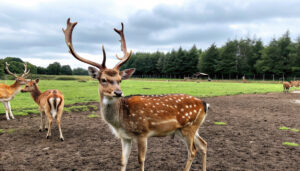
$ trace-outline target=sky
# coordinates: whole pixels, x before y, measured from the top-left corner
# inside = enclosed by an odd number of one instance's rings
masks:
[[[70,17],[72,22],[78,22],[73,32],[73,43],[75,50],[80,56],[99,63],[102,63],[102,55],[101,46],[104,45],[107,53],[107,67],[113,67],[118,61],[114,54],[123,55],[120,49],[119,35],[114,32],[113,28],[120,28],[123,21],[126,41],[128,50],[135,52],[151,52],[160,51],[167,52],[180,47],[188,50],[194,45],[204,50],[214,43],[219,47],[223,45],[229,40],[244,38],[259,38],[266,44],[274,38],[279,38],[288,30],[294,42],[300,35],[300,0],[294,0],[285,1],[279,0],[213,0],[154,0],[148,1],[138,0],[27,0],[0,0],[0,59],[8,56],[17,57],[36,65],[46,67],[51,63],[57,61],[64,65],[69,65],[73,68],[79,67],[86,68],[88,65],[78,61],[70,54],[64,40],[62,29],[66,27],[66,20]]]

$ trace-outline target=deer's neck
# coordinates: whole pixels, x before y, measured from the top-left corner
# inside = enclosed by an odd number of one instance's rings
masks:
[[[108,97],[103,95],[99,96],[101,97],[100,106],[101,104],[101,113],[106,122],[107,122],[111,125],[116,128],[120,128],[121,126],[120,119],[120,111],[122,103],[121,102],[121,98],[116,98]]]
[[[11,85],[10,86],[11,88],[16,90],[17,91],[21,89],[21,84],[16,81]]]
[[[39,98],[42,93],[41,92],[38,86],[35,86],[34,92],[33,90],[31,93],[31,95],[34,100],[38,105],[39,103]]]
[[[22,87],[21,88],[21,84],[16,81],[11,85],[9,86],[12,91],[10,92],[13,94],[10,95],[10,99],[12,99],[17,95],[15,94],[19,93]]]

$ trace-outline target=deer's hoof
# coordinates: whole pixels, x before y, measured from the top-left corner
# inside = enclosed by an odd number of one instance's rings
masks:
[[[61,141],[64,141],[64,138],[60,138]]]
[[[47,135],[46,138],[49,139],[51,137]]]

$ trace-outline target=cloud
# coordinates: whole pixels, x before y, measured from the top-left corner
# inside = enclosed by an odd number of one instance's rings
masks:
[[[114,53],[121,54],[119,41],[119,37],[112,28],[120,28],[120,22],[124,22],[127,47],[135,52],[139,51],[148,52],[159,50],[170,51],[181,46],[187,49],[196,44],[198,48],[206,49],[210,44],[215,43],[220,46],[229,39],[251,36],[261,37],[265,43],[271,39],[282,35],[286,30],[290,30],[293,40],[299,35],[300,7],[300,1],[293,0],[287,1],[272,0],[260,1],[256,0],[248,1],[239,0],[231,1],[219,0],[215,1],[203,0],[181,0],[177,1],[169,0],[163,1],[155,0],[147,2],[135,0],[123,1],[112,0],[108,1],[89,0],[91,1],[49,0],[42,1],[36,0],[14,0],[0,2],[0,57],[15,56],[32,60],[38,65],[46,66],[51,61],[61,60],[73,66],[80,66],[79,62],[71,62],[75,59],[70,55],[64,41],[64,36],[61,29],[66,26],[66,21],[69,16],[72,22],[78,22],[73,34],[73,42],[75,49],[79,53],[96,60],[95,56],[102,56],[101,45],[104,44],[110,61],[115,61]]]

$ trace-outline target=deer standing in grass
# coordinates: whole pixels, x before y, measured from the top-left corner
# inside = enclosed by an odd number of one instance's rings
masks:
[[[30,92],[33,99],[38,105],[39,107],[41,118],[40,128],[39,131],[42,132],[45,128],[45,115],[46,115],[48,122],[48,130],[46,138],[50,138],[51,134],[51,130],[53,119],[56,119],[60,135],[60,140],[64,142],[64,138],[62,134],[61,125],[61,118],[63,113],[64,103],[64,97],[62,93],[58,90],[46,90],[46,91],[42,93],[37,85],[39,81],[39,79],[35,79],[37,80],[32,80],[27,83],[25,87],[20,91],[23,92]]]
[[[3,104],[5,109],[6,115],[6,119],[9,121],[11,116],[11,119],[15,119],[12,112],[11,108],[10,101],[11,100],[19,93],[22,88],[21,86],[27,83],[25,79],[28,74],[29,74],[30,70],[27,71],[27,65],[28,64],[24,63],[24,72],[21,76],[17,76],[17,74],[13,73],[9,70],[9,65],[6,61],[6,68],[7,73],[15,77],[15,81],[12,85],[0,84],[0,100]],[[10,113],[10,117],[9,116]]]
[[[140,170],[144,171],[144,164],[147,147],[147,138],[157,136],[178,135],[184,141],[187,146],[188,152],[188,159],[184,170],[187,171],[189,170],[198,149],[202,150],[203,160],[202,170],[206,170],[206,159],[207,143],[198,134],[198,129],[203,122],[207,114],[208,104],[201,100],[192,96],[181,94],[157,95],[136,95],[124,97],[120,85],[121,81],[129,78],[134,73],[135,69],[127,69],[123,71],[118,70],[130,57],[133,51],[127,52],[126,43],[123,31],[123,22],[121,30],[113,29],[121,36],[121,49],[125,55],[121,58],[116,56],[121,61],[112,69],[106,68],[106,53],[102,45],[103,57],[102,64],[97,63],[86,59],[78,55],[74,50],[72,43],[72,31],[77,23],[71,23],[69,18],[67,21],[67,28],[63,30],[65,36],[65,40],[71,54],[78,60],[93,66],[88,68],[89,74],[95,79],[99,80],[99,88],[101,112],[103,118],[109,126],[114,134],[121,139],[122,149],[121,166],[121,170],[125,171],[128,160],[131,150],[132,142],[136,140],[138,147],[138,158],[140,166]]]

